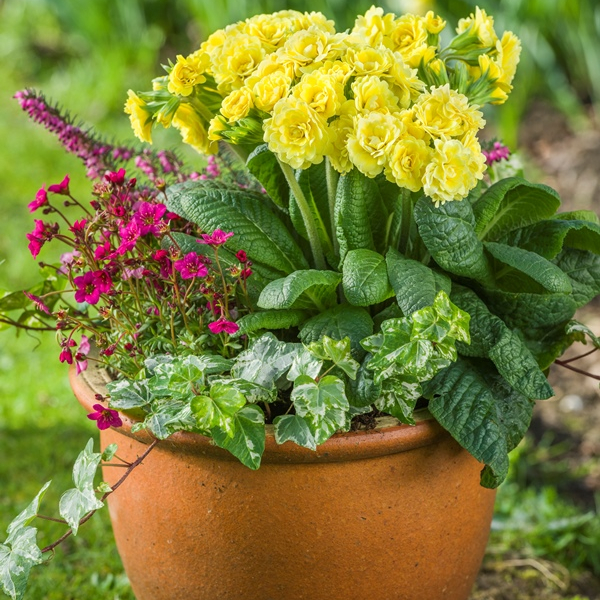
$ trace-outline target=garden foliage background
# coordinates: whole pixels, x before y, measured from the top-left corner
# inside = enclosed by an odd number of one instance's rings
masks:
[[[128,88],[145,89],[167,59],[191,52],[213,30],[250,15],[287,8],[324,11],[342,30],[371,5],[371,1],[320,0],[287,2],[280,0],[67,0],[0,0],[0,259],[0,291],[34,284],[37,268],[26,248],[25,233],[32,229],[32,219],[26,207],[42,184],[58,183],[68,172],[76,198],[86,200],[89,186],[78,160],[63,153],[51,135],[29,122],[11,96],[18,90],[28,86],[41,90],[102,133],[131,144],[134,140],[122,108]],[[0,331],[0,529],[6,525],[54,473],[58,474],[43,504],[50,515],[61,491],[69,487],[69,474],[73,460],[95,429],[73,400],[52,336],[39,340]],[[596,0],[481,0],[478,4],[496,17],[497,30],[511,29],[522,38],[524,52],[509,102],[489,116],[496,132],[514,149],[532,102],[540,98],[557,109],[571,130],[590,129],[600,106],[600,7]],[[499,518],[537,519],[532,535],[495,534],[490,556],[512,556],[533,556],[569,567],[577,580],[578,568],[600,576],[600,526],[589,507],[572,508],[571,500],[553,496],[552,486],[542,490],[543,480],[529,493],[521,485],[541,470],[537,461],[546,461],[562,451],[547,436],[542,443],[519,451],[526,458],[501,495]],[[48,600],[133,599],[114,546],[106,512],[86,524],[79,536],[58,549],[59,561],[33,573],[29,597]],[[418,1],[388,0],[381,5],[395,12],[437,10],[452,23],[474,10],[475,2],[463,0]],[[155,134],[156,146],[175,146],[178,134],[162,131]],[[43,541],[55,538],[61,527],[51,525],[42,532]],[[568,526],[549,534],[553,523],[566,518]],[[562,593],[559,585],[544,577],[552,593]],[[586,592],[593,599],[594,578],[590,574]],[[201,167],[200,157],[188,152],[187,157]],[[47,253],[40,258],[49,262],[57,257]],[[564,573],[557,567],[557,578],[565,583]]]

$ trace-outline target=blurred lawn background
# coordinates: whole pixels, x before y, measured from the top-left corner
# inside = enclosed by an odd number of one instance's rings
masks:
[[[193,50],[213,30],[250,15],[288,8],[323,11],[337,22],[339,31],[351,26],[355,16],[369,8],[371,1],[320,0],[289,2],[271,0],[107,0],[0,0],[0,158],[0,291],[28,287],[37,280],[37,268],[26,248],[25,233],[32,230],[32,218],[26,207],[42,184],[58,183],[68,172],[76,198],[87,200],[90,189],[78,160],[64,153],[51,135],[29,121],[11,95],[27,86],[39,89],[106,136],[131,144],[135,142],[122,108],[128,89],[148,89],[151,78],[161,73],[160,63]],[[70,470],[73,460],[95,430],[74,401],[52,335],[40,340],[5,330],[0,333],[0,469],[0,530],[26,505],[45,481],[57,475],[44,503],[46,513],[54,515],[60,493],[70,486]],[[496,17],[497,31],[513,30],[523,39],[524,52],[509,104],[486,115],[503,138],[515,148],[519,126],[532,99],[542,96],[566,114],[574,127],[585,127],[591,114],[600,104],[600,7],[595,0],[483,0],[478,3]],[[29,598],[50,600],[133,599],[114,546],[106,512],[83,527],[80,535],[57,550],[60,562],[38,569],[32,576]],[[436,2],[389,0],[381,5],[394,12],[437,10],[454,25],[457,19],[473,11],[476,3],[465,0],[441,0]],[[156,146],[174,146],[178,139],[169,132],[156,132]],[[49,526],[39,535],[42,544],[59,536],[60,526]],[[503,498],[504,512],[519,499]],[[58,257],[47,252],[40,257],[49,263]],[[201,164],[196,154],[185,155]]]

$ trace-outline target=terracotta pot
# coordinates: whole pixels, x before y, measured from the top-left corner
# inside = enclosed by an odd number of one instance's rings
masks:
[[[137,600],[466,600],[479,570],[489,532],[495,494],[479,486],[480,465],[431,419],[412,426],[397,425],[336,435],[313,452],[290,443],[278,446],[270,429],[261,468],[253,472],[203,436],[179,432],[157,446],[116,493],[109,497],[109,508],[118,549]],[[131,434],[131,421],[125,417],[124,427],[101,432],[102,446],[117,442],[119,456],[131,462],[143,452],[150,440],[146,433]],[[91,412],[95,393],[103,393],[103,371],[91,369],[78,378],[71,372],[72,389],[87,412]],[[121,469],[105,468],[104,478],[111,485],[122,475]]]

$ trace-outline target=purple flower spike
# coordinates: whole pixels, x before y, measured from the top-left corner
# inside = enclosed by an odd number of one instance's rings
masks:
[[[88,419],[96,421],[98,429],[105,430],[111,427],[121,427],[123,423],[119,415],[118,411],[107,408],[99,404],[95,404],[92,408],[96,411],[87,415]]]

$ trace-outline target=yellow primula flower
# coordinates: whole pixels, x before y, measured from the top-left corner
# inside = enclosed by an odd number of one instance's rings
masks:
[[[216,115],[210,122],[207,134],[208,139],[212,141],[219,141],[224,139],[220,132],[228,130],[226,119],[220,115]]]
[[[432,149],[422,139],[418,139],[408,135],[403,135],[393,147],[386,169],[386,176],[388,180],[395,183],[400,187],[405,188],[413,192],[419,191],[422,187],[422,180],[426,169],[431,159]]]
[[[345,100],[343,86],[334,76],[322,73],[318,70],[311,73],[305,74],[297,85],[293,87],[292,92],[293,96],[305,102],[322,117],[326,120],[335,115],[339,110],[342,104]]]
[[[349,47],[346,52],[344,59],[352,68],[355,76],[374,75],[381,75],[388,72],[394,66],[394,59],[393,55],[389,50],[382,46],[375,48],[362,44]]]
[[[326,61],[318,68],[321,73],[334,76],[337,81],[343,85],[345,85],[353,73],[352,67],[347,62],[340,60],[333,61]]]
[[[315,26],[311,26],[310,28],[298,31],[287,40],[283,47],[277,50],[278,61],[282,63],[289,63],[293,65],[295,77],[300,77],[308,67],[317,68],[327,60],[334,60],[341,54],[342,50],[340,39]]]
[[[354,130],[354,118],[356,115],[356,108],[353,100],[347,100],[341,107],[339,118],[332,121],[328,127],[328,131],[331,143],[330,152],[328,156],[334,169],[341,174],[345,174],[352,170],[353,166],[348,154],[347,141],[349,136]]]
[[[511,32],[505,32],[501,40],[496,43],[496,47],[498,52],[497,61],[502,70],[503,74],[500,80],[503,83],[510,85],[514,77],[520,59],[521,49],[521,44],[519,38]]]
[[[485,47],[495,47],[498,38],[494,28],[494,21],[493,17],[487,15],[485,10],[476,7],[476,12],[467,18],[460,19],[456,30],[458,34],[464,33],[469,29],[471,34],[478,37],[481,45]]]
[[[189,145],[202,154],[214,154],[217,150],[217,144],[209,140],[207,131],[200,117],[190,103],[182,103],[177,110],[173,118],[172,123],[173,127],[179,130],[182,137],[182,141]]]
[[[245,80],[246,86],[253,87],[262,79],[276,72],[285,74],[289,77],[291,82],[295,76],[294,64],[290,63],[285,63],[280,61],[278,56],[275,52],[267,55],[260,63],[255,71]]]
[[[235,89],[243,87],[245,81],[259,66],[265,55],[265,51],[257,38],[245,34],[239,33],[227,37],[223,44],[211,55],[212,71],[219,90],[222,94],[227,94]]]
[[[402,111],[396,115],[402,123],[406,131],[406,134],[419,140],[423,140],[428,144],[431,137],[415,119],[415,115],[414,108],[410,108]]]
[[[357,111],[362,114],[373,112],[392,113],[400,110],[398,97],[391,91],[388,83],[376,76],[365,76],[363,77],[357,77],[352,84],[351,88],[354,94],[354,101]]]
[[[433,87],[429,93],[424,93],[414,105],[415,117],[424,129],[433,137],[458,137],[463,135],[471,129],[482,129],[485,124],[482,113],[474,106],[470,106],[468,98],[452,89],[447,85],[437,87]]]
[[[271,151],[278,155],[281,160],[296,169],[300,168],[305,169],[311,165],[322,162],[324,155],[328,153],[330,142],[328,134],[326,121],[307,104],[299,99],[292,96],[279,101],[273,109],[272,118],[265,120],[263,125],[264,133],[264,139]]]
[[[221,114],[227,119],[230,124],[234,123],[247,116],[250,110],[254,106],[253,95],[252,91],[248,87],[244,87],[230,93],[223,101],[221,107]]]
[[[390,70],[381,76],[390,83],[390,88],[398,98],[401,107],[406,108],[412,103],[416,101],[425,89],[425,84],[418,78],[416,69],[413,69],[406,65],[400,53],[397,52],[392,54],[394,59]]]
[[[277,17],[276,15],[264,14],[260,14],[248,19],[245,21],[242,29],[243,33],[253,36],[259,39],[264,49],[268,52],[273,52],[284,44],[287,39],[297,30],[296,21],[289,16],[285,16]]]
[[[186,58],[181,55],[177,55],[177,61],[169,73],[168,88],[169,93],[186,97],[192,93],[195,86],[205,82],[206,78],[203,74],[208,65],[209,59],[208,54],[201,52]]]
[[[308,13],[306,12],[302,14],[299,20],[302,29],[310,29],[311,27],[315,27],[326,33],[333,35],[336,33],[334,20],[328,20],[325,15],[320,12],[313,12]]]
[[[394,24],[389,36],[389,45],[393,51],[399,52],[404,60],[410,67],[417,68],[428,48],[428,37],[424,19],[415,15],[407,14],[395,20]]]
[[[446,25],[446,21],[441,18],[440,16],[436,16],[434,12],[430,10],[426,14],[423,20],[424,25],[427,32],[434,35],[438,34],[444,29]]]
[[[347,147],[350,160],[362,173],[371,178],[375,177],[382,172],[393,147],[403,132],[402,122],[394,115],[376,112],[356,117],[354,132],[348,136]]]
[[[503,82],[504,74],[500,66],[486,54],[478,56],[478,68],[473,69],[474,79],[483,76],[489,81],[489,96],[487,100],[493,104],[502,104],[508,99],[508,95],[513,87]]]
[[[384,15],[383,8],[373,6],[362,16],[358,16],[352,30],[352,34],[359,37],[366,44],[373,46],[383,45],[385,36],[389,35],[394,22],[394,15],[390,13]]]
[[[276,103],[283,98],[288,96],[292,81],[291,77],[282,71],[275,71],[257,80],[252,89],[254,96],[254,101],[257,108],[266,112],[271,112]],[[247,81],[250,83],[250,79],[255,80],[254,76]]]
[[[124,112],[129,115],[132,128],[137,138],[143,142],[152,143],[151,133],[152,123],[151,113],[146,108],[147,104],[131,90],[128,90],[128,98],[125,104]]]
[[[480,157],[470,147],[466,146],[457,139],[436,139],[431,162],[427,166],[423,179],[423,191],[428,196],[438,205],[450,201],[461,200],[465,198],[483,176]]]

